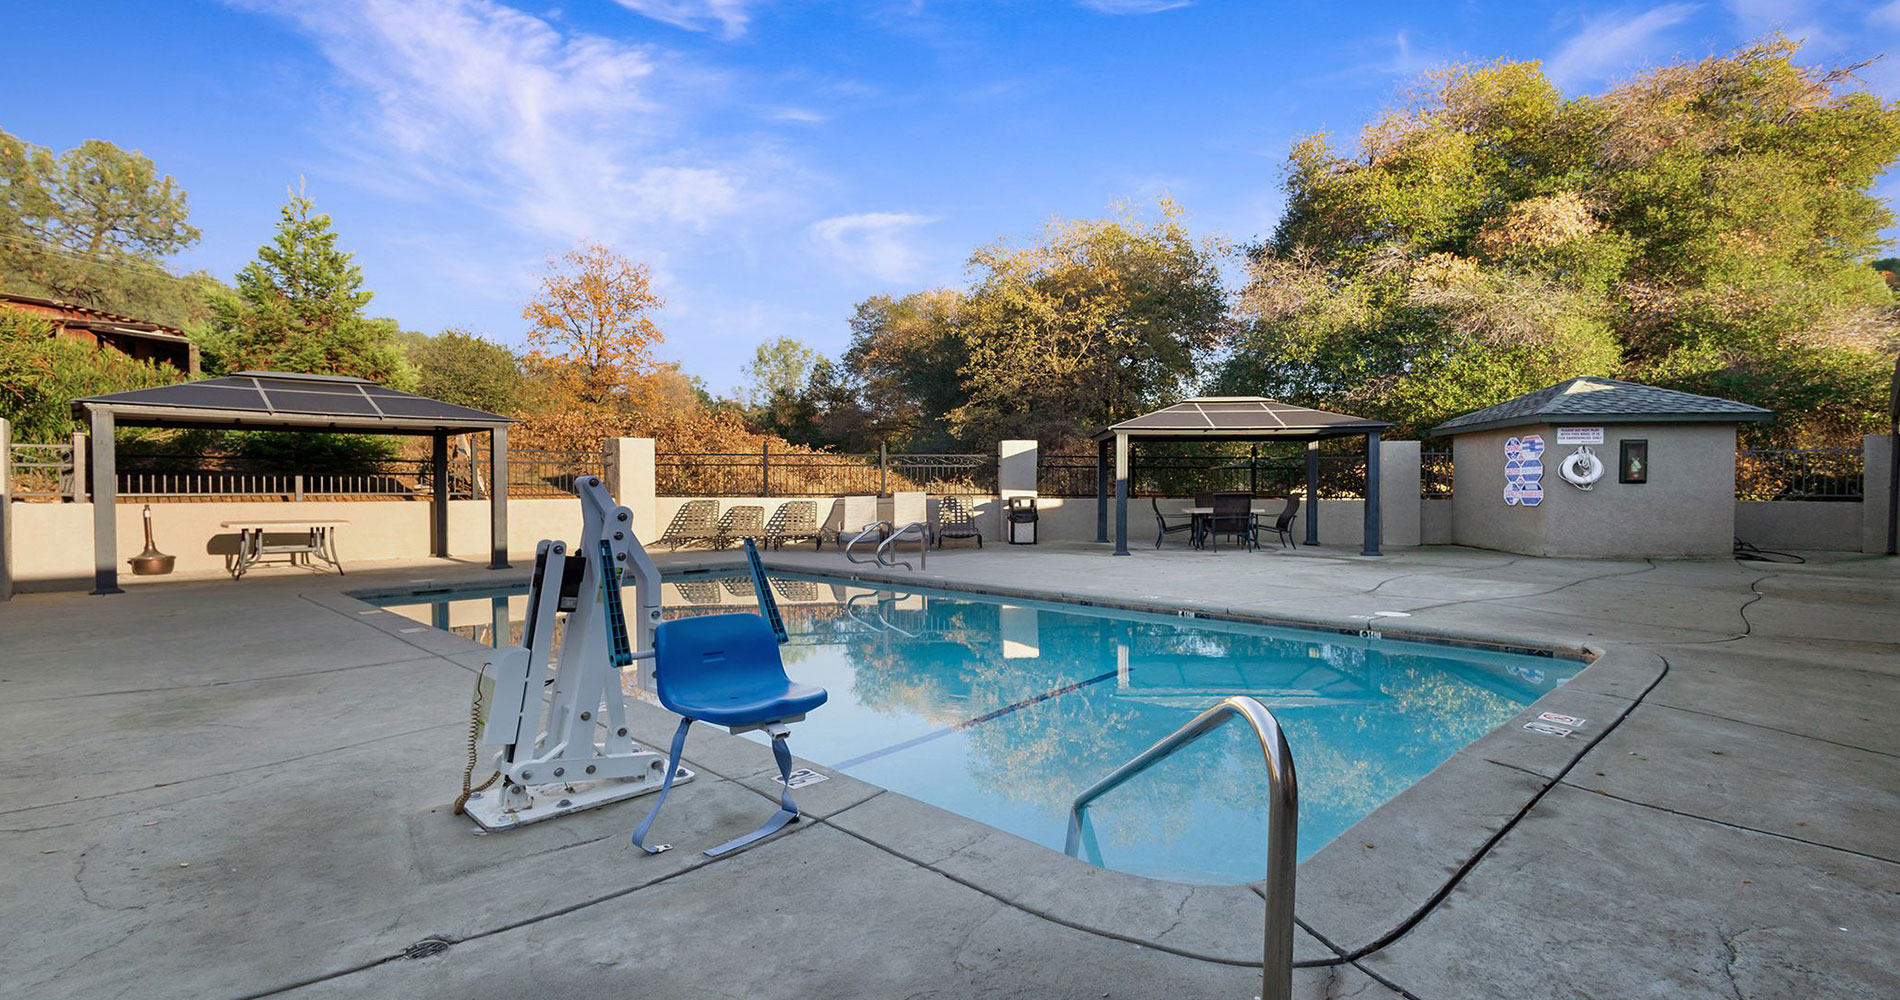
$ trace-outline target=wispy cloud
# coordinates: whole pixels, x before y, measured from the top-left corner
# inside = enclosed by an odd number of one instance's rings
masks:
[[[1889,0],[1891,1],[1873,10],[1868,16],[1868,20],[1873,24],[1900,29],[1900,0]]]
[[[914,235],[921,228],[935,222],[938,218],[909,213],[864,213],[827,218],[809,226],[809,236],[828,257],[852,270],[864,273],[883,281],[896,283],[915,280],[930,263],[928,256],[915,242]]]
[[[828,116],[806,108],[794,107],[771,108],[764,113],[764,117],[770,120],[808,124],[815,124],[822,123],[828,120]]]
[[[621,6],[640,15],[687,30],[708,31],[717,28],[726,38],[735,38],[743,35],[750,20],[748,0],[614,0]]]
[[[1115,15],[1147,15],[1182,8],[1190,5],[1191,0],[1078,0],[1081,6],[1106,14]]]
[[[345,135],[363,171],[395,174],[416,197],[462,199],[473,209],[495,213],[520,231],[563,241],[586,237],[629,243],[632,250],[658,252],[668,230],[703,230],[774,197],[765,179],[786,169],[769,147],[699,151],[681,107],[720,87],[716,76],[686,65],[658,49],[564,29],[547,20],[486,0],[361,0],[312,6],[287,0],[237,0],[242,6],[281,15],[312,39],[346,84],[340,116],[352,125]]]
[[[1688,3],[1669,3],[1638,13],[1624,10],[1588,20],[1581,31],[1567,42],[1544,63],[1545,74],[1560,86],[1567,88],[1602,80],[1615,73],[1632,68],[1634,64],[1655,54],[1656,42],[1663,33],[1687,20],[1697,10],[1697,5]]]

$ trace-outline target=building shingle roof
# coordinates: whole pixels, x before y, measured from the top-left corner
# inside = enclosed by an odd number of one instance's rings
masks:
[[[1444,422],[1432,430],[1434,436],[1546,423],[1719,422],[1757,421],[1772,418],[1773,411],[1735,401],[1595,376],[1584,375]]]

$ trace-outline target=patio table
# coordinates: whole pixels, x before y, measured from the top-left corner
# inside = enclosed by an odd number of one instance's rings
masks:
[[[351,523],[343,519],[253,519],[221,522],[221,527],[239,531],[239,548],[229,568],[234,579],[239,579],[251,567],[258,564],[265,555],[290,554],[292,565],[299,565],[298,556],[306,557],[301,565],[309,565],[308,556],[315,556],[338,570],[339,575],[345,574],[335,550],[336,527]],[[304,534],[304,541],[290,543],[265,544],[266,533]]]
[[[1190,506],[1183,509],[1183,512],[1191,516],[1193,527],[1191,534],[1195,548],[1201,547],[1202,536],[1205,520],[1214,513],[1214,508],[1210,506]],[[1257,518],[1272,512],[1267,507],[1253,506],[1250,511],[1251,516]]]

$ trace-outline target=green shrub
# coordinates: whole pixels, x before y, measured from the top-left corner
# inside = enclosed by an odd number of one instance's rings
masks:
[[[86,342],[57,336],[50,323],[18,310],[0,307],[0,416],[12,422],[14,441],[30,443],[52,443],[64,440],[81,425],[71,414],[71,399],[175,383],[184,377],[174,369],[135,360],[109,348],[100,348]]]

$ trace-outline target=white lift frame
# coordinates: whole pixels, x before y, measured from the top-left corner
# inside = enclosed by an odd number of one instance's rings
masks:
[[[571,555],[563,541],[539,542],[522,646],[498,648],[487,666],[496,683],[481,745],[496,749],[494,768],[502,773],[500,786],[469,797],[465,812],[486,830],[502,830],[592,808],[661,789],[668,756],[635,744],[629,734],[621,668],[653,656],[653,633],[661,618],[661,577],[631,529],[630,509],[618,505],[597,477],[587,476],[576,483],[584,522],[580,541]],[[558,666],[549,663],[558,612],[566,612]],[[631,619],[622,610],[622,582],[632,577],[634,598]],[[682,766],[672,783],[691,781],[694,772]]]

